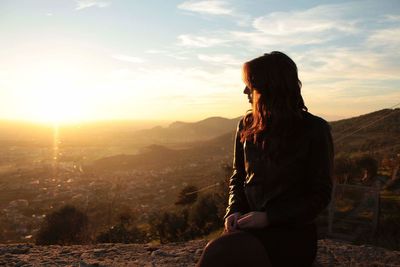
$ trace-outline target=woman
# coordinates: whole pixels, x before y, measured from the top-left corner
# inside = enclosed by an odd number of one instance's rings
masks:
[[[274,51],[245,63],[243,67],[243,79],[246,86],[244,91],[252,105],[252,110],[241,119],[237,127],[234,150],[233,173],[230,179],[228,205],[226,211],[224,233],[218,238],[208,243],[197,266],[311,266],[315,259],[317,250],[317,236],[315,218],[330,202],[332,186],[333,154],[333,146],[329,123],[321,118],[309,113],[301,95],[301,83],[298,77],[296,64],[284,53]]]

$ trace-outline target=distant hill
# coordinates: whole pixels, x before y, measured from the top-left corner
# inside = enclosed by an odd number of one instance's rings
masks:
[[[233,149],[234,130],[230,132],[219,136],[210,140],[192,143],[192,147],[185,149],[171,149],[161,145],[151,145],[141,150],[141,153],[133,155],[118,155],[101,158],[93,162],[89,168],[99,171],[113,171],[139,169],[160,169],[182,165],[188,165],[192,163],[201,161],[203,162],[212,159],[221,159],[231,157]]]
[[[231,131],[236,128],[239,118],[229,119],[221,117],[212,117],[196,122],[185,122],[177,121],[171,124],[167,127],[162,127],[158,126],[150,129],[136,131],[133,135],[139,143],[158,143],[160,144],[190,142],[211,139]]]
[[[143,134],[152,134],[162,140],[163,133],[170,136],[177,132],[179,135],[190,136],[187,140],[204,137],[213,135],[206,132],[206,129],[218,129],[219,132],[226,132],[226,133],[208,140],[193,142],[187,145],[190,148],[182,149],[170,149],[164,146],[150,146],[137,155],[118,155],[100,159],[92,163],[93,167],[101,169],[116,170],[120,170],[148,168],[152,168],[156,169],[199,161],[212,157],[216,159],[220,159],[232,157],[233,151],[234,132],[239,118],[230,120],[216,117],[193,123],[176,122],[166,128],[159,129],[155,131],[154,128],[147,131],[142,131]],[[352,118],[330,122],[335,145],[335,151],[336,155],[344,153],[352,154],[369,153],[395,155],[400,152],[400,109],[386,109]],[[217,122],[224,123],[224,126],[218,127]],[[364,130],[357,131],[357,130],[368,125]]]
[[[337,154],[342,153],[358,154],[365,153],[371,153],[379,155],[395,155],[400,153],[400,108],[395,109],[385,109],[347,119],[331,122],[333,137],[335,141],[335,149]],[[358,130],[363,127],[365,129]]]
[[[133,133],[141,129],[157,125],[155,121],[123,120],[115,120],[113,121],[104,121],[82,122],[80,123],[60,125],[58,129],[58,136],[63,144],[82,146],[101,145],[105,143],[110,144],[114,144],[120,141],[119,136],[131,137]],[[55,129],[51,123],[37,123],[26,121],[0,120],[0,144],[3,146],[53,146],[53,141]],[[121,140],[126,144],[127,140]]]

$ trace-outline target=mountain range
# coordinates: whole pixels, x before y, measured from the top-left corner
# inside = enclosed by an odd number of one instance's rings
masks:
[[[105,170],[122,170],[146,168],[159,168],[199,161],[212,156],[217,159],[221,159],[232,156],[233,150],[234,132],[240,118],[228,119],[217,117],[213,117],[194,123],[176,122],[165,128],[159,127],[136,132],[135,136],[142,135],[153,140],[161,141],[158,145],[154,144],[146,147],[137,154],[133,155],[116,155],[102,158],[93,162],[93,167]],[[335,148],[335,155],[346,154],[350,156],[354,154],[372,154],[379,158],[385,156],[396,156],[400,151],[400,108],[395,109],[385,109],[351,118],[330,122]],[[170,148],[166,144],[180,141],[182,149]]]

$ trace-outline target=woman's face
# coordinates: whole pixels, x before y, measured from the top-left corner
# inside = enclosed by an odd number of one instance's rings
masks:
[[[247,86],[246,86],[243,92],[243,93],[247,95],[248,100],[251,105],[253,101],[252,90],[253,89],[251,89]]]
[[[260,97],[260,93],[256,89],[252,89],[248,86],[246,86],[243,92],[245,95],[246,93],[249,102],[253,107],[253,103],[257,102],[259,97]]]

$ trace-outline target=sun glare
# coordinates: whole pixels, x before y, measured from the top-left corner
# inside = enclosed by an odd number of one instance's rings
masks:
[[[85,83],[83,72],[78,65],[70,65],[67,61],[59,60],[57,61],[46,61],[32,69],[25,72],[24,80],[20,86],[24,105],[21,107],[23,112],[28,120],[38,121],[48,123],[64,123],[80,121],[88,116],[87,109],[90,104],[88,95],[83,92],[82,87]]]

